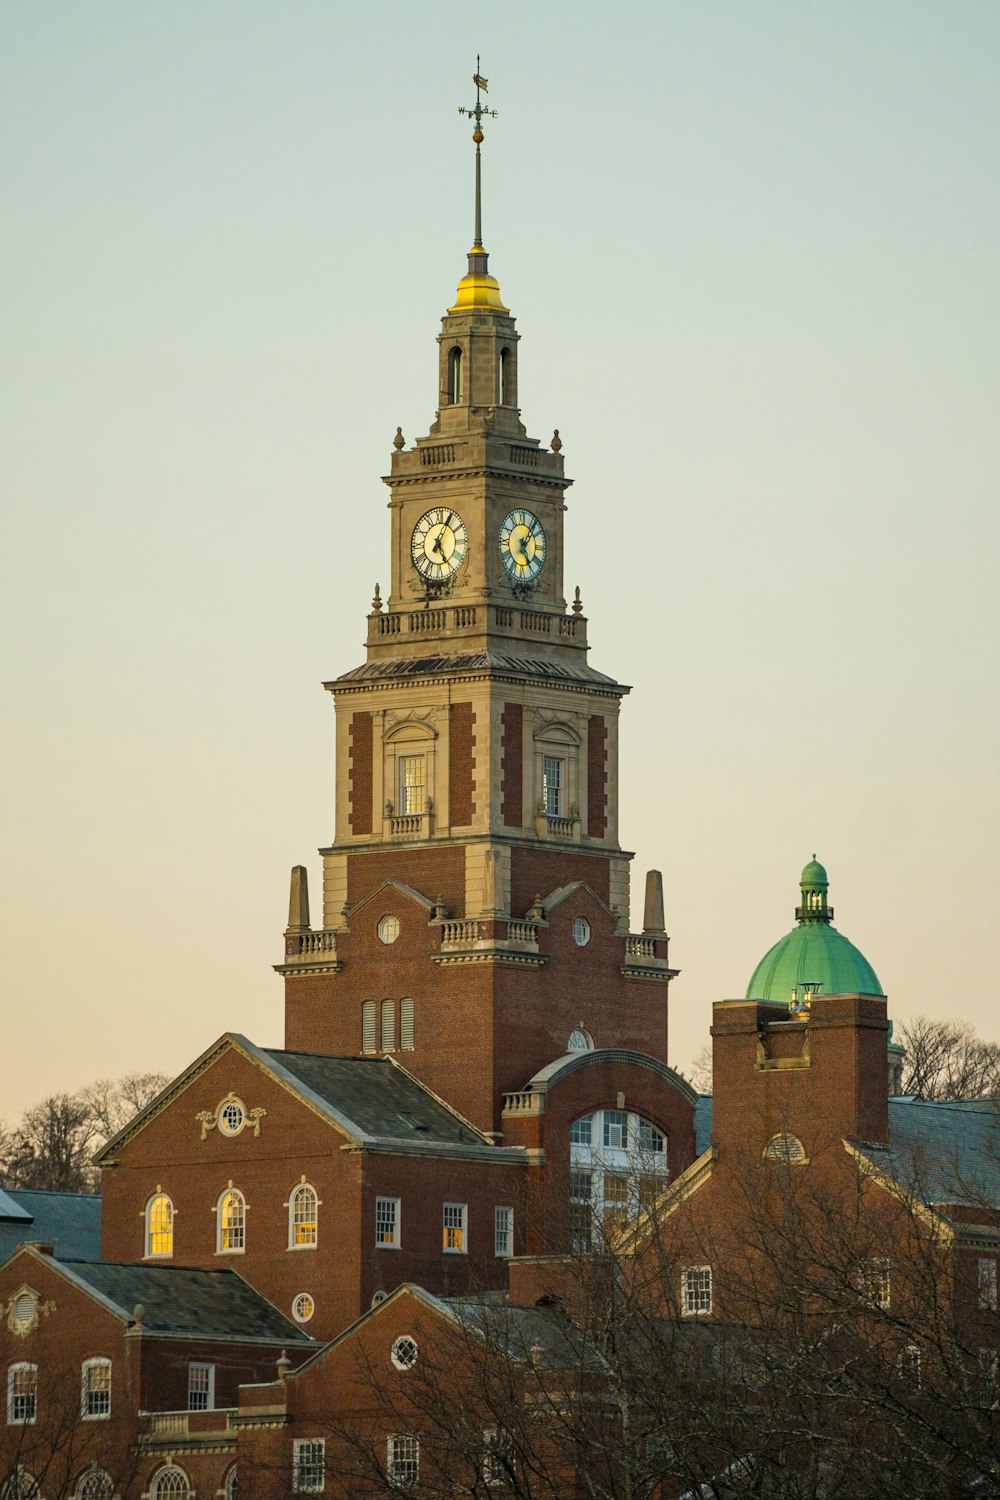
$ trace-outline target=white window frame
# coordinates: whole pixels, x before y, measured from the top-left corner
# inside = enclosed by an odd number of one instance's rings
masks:
[[[389,1434],[387,1441],[387,1476],[391,1482],[400,1487],[409,1487],[419,1482],[419,1467],[420,1447],[419,1438],[414,1434],[397,1434]]]
[[[495,1255],[499,1258],[508,1258],[514,1255],[514,1211],[512,1206],[497,1205],[495,1209],[494,1218],[494,1231]]]
[[[998,1290],[997,1259],[993,1257],[980,1257],[978,1261],[978,1305],[980,1309],[996,1312],[998,1307]]]
[[[107,1420],[111,1414],[111,1394],[112,1360],[106,1357],[93,1357],[83,1361],[81,1369],[81,1420]],[[107,1371],[107,1385],[106,1392],[102,1390],[94,1391],[91,1387],[90,1378],[93,1371],[99,1369]],[[106,1395],[107,1401],[105,1410],[90,1410],[90,1397]]]
[[[495,1486],[507,1483],[511,1476],[515,1454],[515,1447],[512,1434],[504,1428],[490,1428],[483,1431],[483,1449],[482,1478],[486,1485]]]
[[[309,1182],[301,1182],[295,1186],[290,1195],[288,1206],[288,1249],[293,1250],[314,1250],[318,1248],[318,1211],[320,1203],[316,1189]],[[298,1203],[310,1193],[312,1196],[313,1212],[310,1219],[298,1220],[296,1216]],[[300,1222],[304,1227],[308,1222],[312,1227],[312,1239],[298,1241],[296,1234]]]
[[[38,1365],[28,1361],[19,1361],[8,1366],[7,1387],[7,1424],[19,1426],[33,1425],[37,1422],[38,1400]],[[15,1394],[16,1376],[25,1371],[31,1372],[33,1379],[31,1392]],[[15,1414],[15,1402],[30,1402],[30,1415],[26,1406],[22,1415]]]
[[[150,1486],[150,1495],[153,1500],[160,1500],[160,1496],[188,1496],[192,1495],[190,1480],[184,1470],[174,1463],[167,1463],[155,1474]],[[177,1488],[172,1481],[176,1475],[184,1485],[183,1489]],[[163,1488],[164,1482],[169,1476],[172,1486],[168,1489]]]
[[[443,1254],[468,1254],[468,1203],[445,1202],[443,1206],[442,1219],[442,1244]],[[456,1233],[460,1238],[458,1244],[447,1242],[455,1237]]]
[[[681,1277],[681,1311],[683,1317],[703,1317],[712,1315],[713,1305],[713,1278],[711,1265],[700,1265],[682,1268]]]
[[[114,1495],[114,1481],[107,1471],[95,1464],[80,1476],[74,1493],[77,1500],[111,1500]]]
[[[861,1262],[858,1275],[858,1290],[861,1297],[872,1308],[880,1311],[889,1310],[891,1303],[891,1270],[889,1258],[881,1256],[867,1258]]]
[[[147,1201],[144,1212],[144,1257],[148,1259],[167,1259],[173,1257],[175,1209],[170,1195],[158,1189]],[[167,1203],[169,1214],[169,1249],[153,1249],[154,1233],[161,1235],[167,1232],[161,1229],[154,1231],[152,1224],[152,1216],[153,1206],[161,1201]]]
[[[219,1196],[216,1207],[216,1254],[235,1255],[244,1254],[246,1250],[248,1205],[245,1196],[240,1189],[230,1185]],[[239,1201],[241,1208],[239,1231],[240,1239],[238,1244],[224,1245],[224,1236],[229,1230],[224,1220],[223,1207],[226,1200],[231,1197]]]
[[[397,1370],[405,1372],[412,1368],[419,1356],[419,1349],[416,1341],[412,1335],[406,1334],[398,1337],[393,1341],[390,1352],[391,1362]]]
[[[376,1248],[386,1249],[390,1248],[397,1249],[401,1247],[401,1198],[381,1195],[376,1198],[375,1215],[375,1238]],[[380,1207],[383,1203],[393,1205],[392,1224],[392,1239],[379,1238],[380,1221]]]
[[[294,1493],[322,1493],[325,1487],[325,1439],[321,1438],[293,1439],[292,1488]]]
[[[566,762],[563,756],[542,754],[541,797],[545,816],[555,818],[564,816],[566,771]]]
[[[397,794],[397,816],[420,816],[425,812],[428,793],[428,776],[427,755],[422,751],[398,755],[396,760]],[[408,779],[408,767],[419,767],[419,778]]]
[[[189,1362],[188,1367],[187,1396],[187,1411],[215,1411],[215,1364],[206,1362]],[[204,1389],[196,1388],[194,1375],[197,1371],[199,1379],[204,1376]],[[192,1403],[195,1398],[199,1398],[197,1405]],[[204,1396],[204,1404],[199,1400]]]

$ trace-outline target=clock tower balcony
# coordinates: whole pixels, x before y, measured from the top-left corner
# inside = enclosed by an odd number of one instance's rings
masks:
[[[517,645],[530,645],[532,651],[548,655],[554,646],[561,656],[567,650],[584,656],[588,649],[587,618],[580,613],[570,613],[539,607],[534,601],[527,599],[508,603],[460,603],[430,602],[422,607],[373,610],[368,616],[367,648],[369,660],[425,654],[429,641],[461,643],[461,650],[484,649],[488,642],[508,648]]]

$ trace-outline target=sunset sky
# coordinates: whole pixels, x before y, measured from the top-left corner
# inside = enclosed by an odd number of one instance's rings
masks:
[[[998,923],[1000,543],[1000,7],[995,0],[685,0],[608,4],[510,0],[503,7],[324,0],[40,0],[0,5],[3,573],[3,856],[5,1120],[47,1093],[138,1069],[177,1072],[226,1029],[281,1045],[280,959],[290,865],[305,862],[319,897],[319,847],[332,837],[333,708],[320,683],[359,664],[373,583],[388,584],[387,464],[397,424],[412,442],[434,418],[438,323],[464,270],[472,223],[471,76],[478,50],[498,115],[484,143],[484,241],[519,329],[522,418],[535,438],[560,428],[568,471],[567,584],[581,586],[595,667],[634,686],[622,712],[622,836],[635,856],[633,923],[641,926],[642,872],[663,869],[672,947],[671,1062],[684,1069],[707,1037],[712,1000],[742,994],[758,958],[792,924],[800,867],[815,852],[828,868],[838,927],[868,956],[889,995],[891,1016],[960,1016],[1000,1040],[992,955]]]

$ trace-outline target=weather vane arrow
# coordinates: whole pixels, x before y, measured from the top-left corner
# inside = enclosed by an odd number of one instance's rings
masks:
[[[471,108],[459,106],[459,114],[475,121],[472,137],[476,145],[475,190],[475,219],[474,250],[482,251],[481,204],[481,144],[484,138],[482,123],[485,117],[497,117],[497,111],[490,109],[483,105],[480,95],[488,92],[488,80],[481,75],[480,57],[477,53],[476,70],[472,77],[476,87],[476,104]]]

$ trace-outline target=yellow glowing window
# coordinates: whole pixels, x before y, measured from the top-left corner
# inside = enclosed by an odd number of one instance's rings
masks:
[[[150,1201],[147,1208],[146,1256],[172,1256],[173,1246],[173,1223],[174,1211],[171,1199],[165,1194],[157,1194]]]
[[[629,1182],[626,1175],[612,1173],[604,1173],[604,1207],[603,1224],[606,1233],[610,1235],[625,1225],[629,1215]]]
[[[399,812],[404,815],[415,815],[423,813],[426,798],[425,759],[423,755],[401,757],[398,762],[399,774]]]
[[[245,1251],[246,1233],[246,1206],[244,1197],[239,1190],[231,1189],[221,1195],[218,1208],[218,1250],[225,1252],[241,1252]]]
[[[291,1224],[291,1245],[295,1247],[316,1245],[318,1237],[318,1202],[315,1190],[306,1183],[295,1189],[292,1199]]]
[[[466,1230],[467,1208],[466,1204],[445,1203],[443,1210],[443,1249],[447,1252],[465,1253],[466,1249]]]

